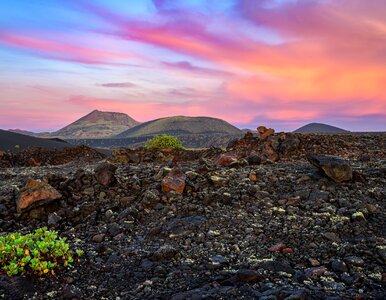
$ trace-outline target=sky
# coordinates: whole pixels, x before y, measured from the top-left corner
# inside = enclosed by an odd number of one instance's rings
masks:
[[[35,131],[51,131],[59,129],[93,110],[124,112],[140,122],[173,115],[206,116],[221,118],[241,128],[254,128],[261,125],[289,131],[311,122],[321,122],[356,131],[386,131],[386,0],[129,0],[0,0],[0,129],[17,128]]]

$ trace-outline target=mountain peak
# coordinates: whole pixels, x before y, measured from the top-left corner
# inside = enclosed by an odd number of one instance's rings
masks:
[[[52,135],[65,138],[99,138],[110,137],[133,127],[140,123],[126,114],[118,112],[105,112],[95,109],[88,114],[82,117],[74,122],[63,128],[57,131]]]

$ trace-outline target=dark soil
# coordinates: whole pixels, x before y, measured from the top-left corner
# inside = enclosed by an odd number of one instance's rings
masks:
[[[16,231],[27,232],[43,226],[57,230],[61,236],[67,237],[72,246],[83,249],[85,253],[80,262],[71,268],[62,270],[57,277],[39,278],[12,278],[0,273],[0,299],[284,299],[385,299],[386,277],[385,263],[386,259],[386,135],[271,135],[264,143],[251,135],[232,143],[226,152],[236,157],[237,161],[225,166],[218,164],[223,149],[177,152],[123,151],[109,159],[117,168],[115,174],[116,180],[109,180],[106,187],[99,178],[101,167],[94,171],[106,159],[95,155],[86,160],[74,154],[70,160],[62,160],[62,155],[46,154],[46,162],[34,167],[14,164],[0,169],[0,235]],[[38,207],[18,215],[15,204],[19,191],[29,178],[45,180],[64,196],[56,202]],[[353,170],[353,180],[337,184],[305,160],[308,152],[337,155],[348,160]],[[183,193],[162,193],[161,182],[172,168],[179,168],[187,183]]]

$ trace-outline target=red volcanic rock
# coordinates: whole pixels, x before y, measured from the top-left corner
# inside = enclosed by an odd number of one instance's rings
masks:
[[[288,247],[283,243],[278,243],[274,245],[269,248],[268,247],[268,251],[273,252],[281,252]]]
[[[163,178],[162,182],[161,183],[162,191],[166,193],[171,192],[169,191],[174,191],[178,193],[183,193],[186,183],[186,176],[181,170],[177,168],[173,168],[167,176]]]
[[[221,166],[228,166],[238,161],[237,157],[234,155],[233,154],[225,153],[220,156],[218,160],[218,164]]]
[[[263,141],[267,139],[266,138],[274,134],[275,133],[274,129],[270,128],[267,129],[265,126],[260,126],[257,128],[257,132],[258,131],[260,135],[259,139],[261,140],[259,141]]]
[[[25,186],[21,191],[18,198],[16,202],[17,210],[19,213],[31,207],[46,204],[62,197],[62,195],[54,188],[50,185],[46,183],[36,180],[30,179]]]

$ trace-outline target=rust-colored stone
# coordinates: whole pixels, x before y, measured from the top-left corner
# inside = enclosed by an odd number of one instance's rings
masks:
[[[183,193],[186,183],[186,175],[179,169],[174,167],[166,177],[164,177],[161,183],[162,191],[166,193],[171,192],[169,191],[174,191],[178,193]]]
[[[284,249],[288,247],[283,243],[278,243],[274,245],[269,248],[268,247],[268,251],[273,252],[282,252],[283,248]]]
[[[233,163],[237,162],[238,160],[236,156],[228,153],[225,153],[221,155],[218,160],[218,164],[221,166],[228,166],[232,164]]]
[[[25,186],[20,192],[18,199],[16,201],[17,210],[19,213],[28,209],[35,206],[46,204],[62,197],[62,195],[54,188],[50,185],[46,183],[36,180],[30,179]]]

